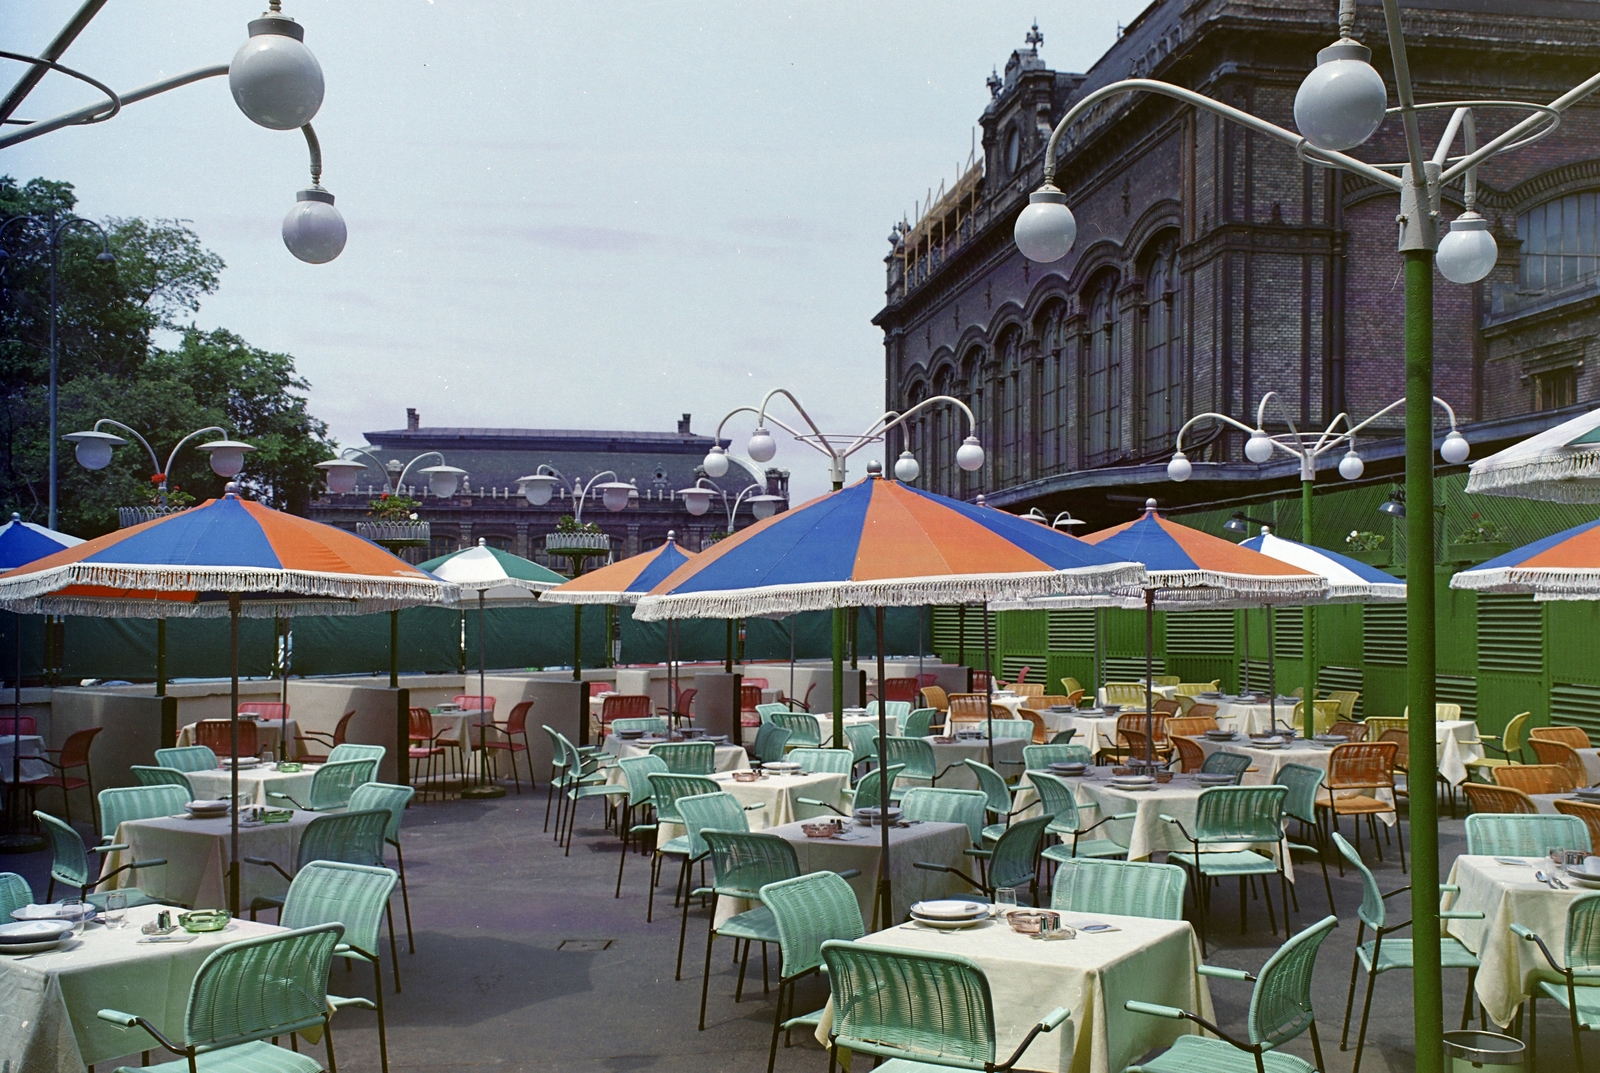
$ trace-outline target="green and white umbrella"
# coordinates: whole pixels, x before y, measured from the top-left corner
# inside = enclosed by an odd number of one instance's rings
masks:
[[[1471,465],[1466,489],[1468,493],[1489,494],[1568,504],[1600,503],[1600,410],[1594,410],[1544,431]]]

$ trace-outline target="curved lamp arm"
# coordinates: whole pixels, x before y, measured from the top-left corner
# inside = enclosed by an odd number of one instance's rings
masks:
[[[727,413],[720,422],[713,438],[716,443],[720,444],[722,437],[723,428],[728,420],[740,413],[747,413],[756,414],[758,418],[758,424],[767,420],[793,437],[798,439],[804,433],[777,418],[765,415],[762,409],[750,406],[739,406]],[[816,432],[814,424],[811,429]]]
[[[974,413],[965,402],[948,395],[939,395],[923,400],[904,412],[888,411],[864,433],[843,453],[847,456],[878,437],[899,426],[922,410],[940,403],[948,403],[960,409],[967,418],[969,435],[976,435],[976,421]]]
[[[615,471],[607,470],[596,474],[590,478],[588,482],[577,484],[574,489],[574,497],[576,504],[574,512],[574,522],[581,522],[581,514],[590,488],[603,477],[609,476],[612,480],[621,481]]]
[[[353,456],[361,456],[368,460],[372,467],[383,476],[386,490],[392,491],[388,474],[382,461],[375,456],[363,449],[352,447],[341,448],[340,458],[349,458]]]
[[[217,433],[226,438],[230,435],[227,430],[217,426],[211,426],[192,432],[179,441],[168,455],[167,468],[161,471],[164,478],[169,472],[177,453],[183,446],[196,437],[209,433]],[[165,478],[162,483],[163,490],[166,485]]]
[[[160,462],[149,442],[136,430],[116,420],[103,418],[96,421],[92,427],[93,431],[100,432],[102,425],[110,425],[122,430],[139,442],[146,450],[150,457],[153,473],[161,473],[163,477],[162,487],[165,487],[165,471],[161,467]]]
[[[112,94],[117,103],[101,101],[52,118],[31,123],[14,132],[0,136],[0,149],[40,136],[69,125],[99,121],[110,117],[102,114],[171,90],[212,77],[226,76],[229,72],[229,64],[220,64],[201,68],[149,84],[126,94]]]
[[[430,451],[418,455],[405,465],[393,483],[394,494],[401,494],[401,490],[404,486],[404,479],[410,468],[418,462],[431,457],[438,457],[440,465],[449,465],[442,452]]]

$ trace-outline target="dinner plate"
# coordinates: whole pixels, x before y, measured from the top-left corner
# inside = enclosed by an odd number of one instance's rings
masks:
[[[73,922],[69,920],[29,920],[0,926],[0,950],[4,950],[12,946],[52,941],[72,931]]]
[[[1563,878],[1585,887],[1600,889],[1600,873],[1592,873],[1587,870],[1568,865],[1564,870]]]
[[[796,773],[800,771],[801,765],[797,762],[782,761],[780,762],[766,762],[762,764],[762,769],[769,772],[782,774],[791,773]]]
[[[974,918],[954,920],[933,918],[919,915],[913,912],[911,916],[914,921],[925,926],[941,930],[958,930],[972,927],[986,923],[990,919],[987,913]]]
[[[51,939],[28,943],[0,944],[0,956],[13,956],[46,952],[60,947],[71,939],[70,928],[68,932]]]
[[[984,904],[962,899],[940,899],[916,902],[910,908],[912,913],[924,917],[943,920],[965,920],[988,914],[988,906]]]
[[[1575,796],[1586,800],[1595,801],[1600,801],[1600,789],[1594,788],[1580,788],[1574,791]]]
[[[13,910],[11,914],[13,920],[25,922],[44,921],[51,922],[70,921],[74,918],[66,913],[65,907],[60,902],[52,903],[26,905]],[[85,903],[83,919],[92,920],[98,911],[92,903]]]

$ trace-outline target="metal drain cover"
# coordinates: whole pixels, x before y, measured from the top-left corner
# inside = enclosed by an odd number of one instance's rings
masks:
[[[556,950],[568,952],[595,952],[607,950],[615,940],[609,939],[568,939],[561,941]]]

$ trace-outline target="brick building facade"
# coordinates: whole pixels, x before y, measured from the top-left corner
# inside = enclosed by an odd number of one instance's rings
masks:
[[[1322,426],[1341,411],[1360,421],[1404,394],[1396,196],[1363,179],[1305,163],[1288,147],[1164,97],[1140,93],[1103,102],[1065,138],[1057,180],[1079,222],[1077,243],[1066,259],[1048,266],[1028,263],[1011,242],[1013,220],[1041,181],[1044,146],[1055,123],[1082,95],[1121,78],[1152,77],[1179,84],[1293,129],[1293,98],[1317,51],[1338,36],[1333,0],[1155,0],[1086,74],[1049,70],[1036,31],[991,82],[980,153],[964,176],[891,236],[885,306],[874,320],[885,332],[887,403],[897,410],[938,392],[971,400],[989,458],[981,471],[964,475],[953,463],[961,434],[946,413],[929,413],[909,429],[908,445],[923,462],[926,488],[1018,509],[1070,510],[1096,524],[1122,520],[1149,493],[1175,505],[1255,496],[1298,479],[1293,465],[1245,463],[1242,436],[1198,428],[1195,477],[1183,486],[1164,480],[1176,430],[1192,414],[1215,409],[1249,422],[1266,391],[1277,391],[1299,427]],[[1588,101],[1568,112],[1554,136],[1481,167],[1477,209],[1490,219],[1502,256],[1490,279],[1473,287],[1436,284],[1436,393],[1456,408],[1478,458],[1600,398],[1600,367],[1591,359],[1600,322],[1600,104]],[[1418,100],[1506,99],[1548,101],[1600,70],[1600,30],[1590,5],[1568,0],[1421,0],[1402,9]],[[1400,470],[1402,414],[1395,412],[1363,444],[1368,480],[1387,480]],[[1374,50],[1374,65],[1392,84],[1381,8],[1362,4],[1355,35]],[[1402,126],[1392,117],[1357,155],[1374,163],[1404,159]],[[1526,113],[1481,108],[1476,115],[1481,142]],[[1423,133],[1430,151],[1450,114],[1424,112]],[[1446,220],[1461,211],[1460,185],[1444,192]]]

